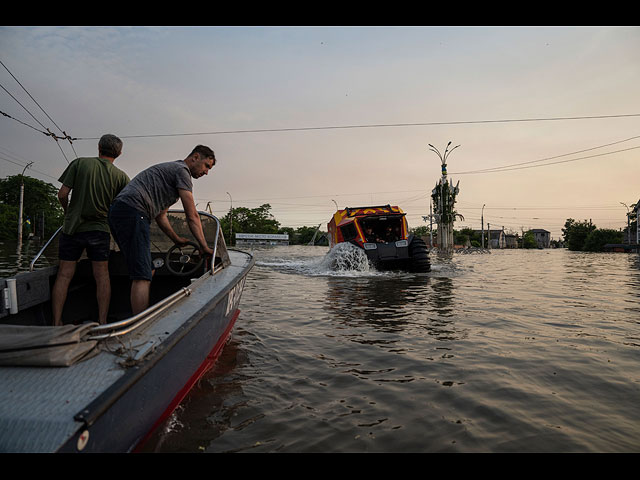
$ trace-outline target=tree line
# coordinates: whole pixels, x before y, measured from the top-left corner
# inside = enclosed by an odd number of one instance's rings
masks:
[[[468,245],[475,248],[480,248],[482,245],[482,232],[466,227],[460,230],[454,230],[454,243],[457,245]],[[531,249],[539,248],[532,231],[524,232],[523,238],[518,238],[518,245],[520,248]],[[422,226],[411,229],[412,234],[422,237],[429,237],[429,231],[427,226]],[[484,232],[485,237],[484,246],[488,247],[488,231]],[[435,229],[433,233],[434,239],[436,235]]]
[[[267,203],[255,208],[239,207],[231,209],[225,216],[220,218],[221,227],[224,234],[229,243],[234,244],[236,239],[229,237],[230,231],[234,238],[236,233],[281,234],[289,234],[289,244],[308,244],[315,237],[314,245],[328,245],[328,239],[325,231],[318,228],[318,226],[304,226],[296,228],[288,227],[282,227],[272,214],[270,204]]]
[[[58,188],[51,184],[25,175],[16,175],[0,179],[0,240],[17,240],[19,215],[20,186],[24,181],[23,210],[23,240],[33,233],[47,239],[63,224],[64,212],[57,198]]]
[[[603,251],[606,244],[619,244],[623,242],[623,232],[612,229],[599,229],[590,221],[577,221],[570,218],[566,220],[563,230],[563,235],[566,247],[570,250],[575,251],[585,251],[596,252]]]

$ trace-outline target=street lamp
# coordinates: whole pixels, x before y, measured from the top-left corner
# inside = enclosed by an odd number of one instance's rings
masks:
[[[442,155],[437,148],[429,143],[430,150],[437,154],[441,161],[441,172],[442,176],[440,182],[440,200],[438,203],[440,219],[438,225],[439,249],[448,250],[453,246],[453,219],[447,213],[453,214],[453,205],[455,201],[454,195],[457,194],[458,187],[456,187],[453,194],[449,192],[445,198],[444,188],[447,181],[447,168],[446,161],[451,152],[461,145],[457,145],[450,150],[451,141],[449,141]],[[445,200],[447,203],[447,207],[450,207],[451,213],[445,207]],[[448,243],[451,239],[451,245]]]
[[[27,168],[29,168],[34,162],[29,162],[24,168],[21,175],[20,195],[19,200],[19,208],[18,231],[18,245],[20,248],[22,241],[22,234],[23,212],[24,186],[24,174]]]

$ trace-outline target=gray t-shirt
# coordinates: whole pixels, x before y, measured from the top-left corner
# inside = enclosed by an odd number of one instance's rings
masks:
[[[144,170],[134,177],[118,195],[115,200],[121,201],[148,215],[149,219],[153,220],[158,214],[178,201],[179,197],[178,189],[192,191],[192,183],[190,171],[183,159],[154,165]]]

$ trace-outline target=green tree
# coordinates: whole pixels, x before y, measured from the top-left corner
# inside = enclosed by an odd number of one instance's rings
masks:
[[[623,233],[612,229],[596,229],[589,234],[585,240],[583,248],[584,251],[599,252],[603,251],[606,244],[611,244],[622,243],[623,239]]]
[[[289,236],[289,244],[295,244],[295,231],[296,230],[291,227],[280,227],[278,231],[278,234],[288,234]]]
[[[419,237],[425,237],[429,235],[429,231],[428,227],[423,225],[418,227],[412,228],[409,229],[411,234],[412,234]]]
[[[309,226],[303,226],[296,229],[295,234],[295,243],[305,245],[309,243],[312,239],[316,231],[317,226],[307,227]]]
[[[522,248],[528,249],[537,248],[538,246],[533,233],[534,232],[528,231],[524,234],[522,241]]]
[[[454,231],[455,243],[461,245],[465,245],[468,239],[470,246],[481,246],[481,234],[475,231],[471,227],[466,227],[458,231]]]
[[[581,222],[576,222],[574,219],[570,218],[565,222],[565,226],[562,230],[564,240],[569,250],[577,251],[581,251],[583,250],[586,239],[590,233],[597,229],[590,221],[585,220]]]
[[[40,216],[44,215],[44,235],[46,239],[56,231],[62,224],[64,217],[64,213],[57,197],[58,188],[51,184],[28,176],[15,175],[0,179],[0,239],[17,238],[20,185],[23,177],[24,179],[23,222],[30,218],[32,226]],[[29,229],[23,227],[23,234],[26,235]]]
[[[280,225],[270,212],[271,206],[268,204],[264,204],[259,207],[251,209],[244,207],[237,207],[220,219],[222,231],[227,235],[230,230],[230,222],[232,218],[232,229],[233,233],[253,233],[274,234],[278,233]],[[227,240],[230,245],[235,243],[233,238]]]

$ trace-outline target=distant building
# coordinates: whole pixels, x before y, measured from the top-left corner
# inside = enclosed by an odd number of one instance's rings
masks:
[[[501,249],[504,248],[512,248],[507,246],[507,237],[503,230],[497,230],[491,229],[490,231],[486,230],[474,230],[475,233],[481,237],[484,232],[485,238],[485,242],[489,241],[485,244],[485,248]]]
[[[506,247],[506,238],[504,230],[495,230],[491,229],[489,233],[490,243],[491,248],[496,249],[502,249]]]
[[[536,242],[539,248],[550,248],[550,240],[551,242],[550,232],[543,229],[533,229],[530,230],[533,234]]]
[[[236,242],[236,246],[268,245],[289,245],[289,234],[264,234],[242,233],[236,233],[235,236]]]
[[[518,235],[514,234],[505,234],[505,248],[518,248]]]

